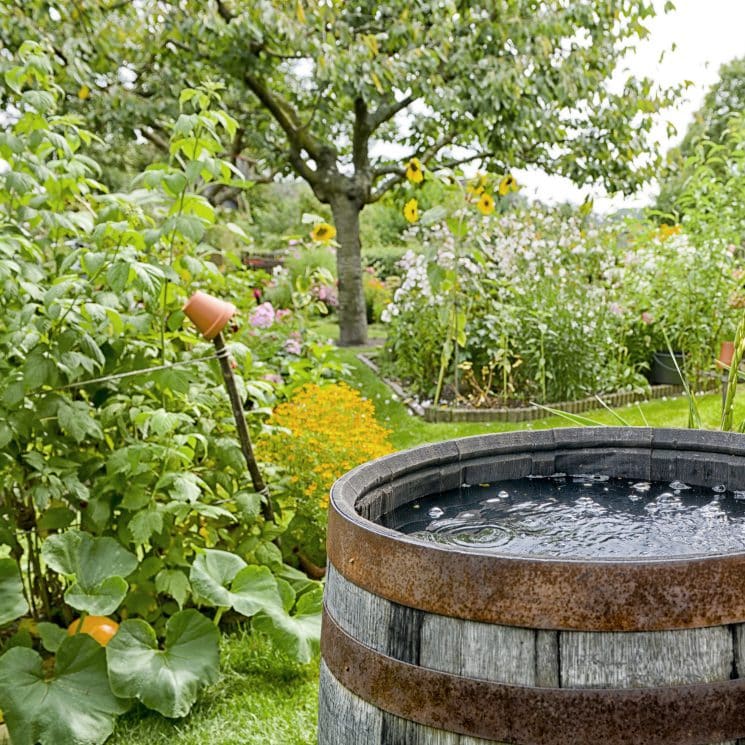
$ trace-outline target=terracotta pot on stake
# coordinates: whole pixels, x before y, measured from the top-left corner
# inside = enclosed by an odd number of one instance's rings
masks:
[[[264,481],[255,458],[243,408],[228,357],[228,353],[221,332],[229,320],[238,311],[233,304],[197,290],[189,299],[182,308],[184,312],[194,323],[203,336],[214,344],[236,424],[242,452],[248,468],[254,490],[265,497],[262,503],[262,512],[265,518],[270,521],[274,519],[274,514]]]

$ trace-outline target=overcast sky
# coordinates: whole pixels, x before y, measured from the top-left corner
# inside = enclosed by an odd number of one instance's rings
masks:
[[[685,93],[685,99],[676,109],[666,111],[654,136],[663,143],[663,152],[682,137],[694,113],[700,106],[707,90],[718,78],[718,67],[734,58],[745,56],[745,0],[675,0],[676,10],[666,14],[661,13],[664,0],[655,0],[661,14],[646,24],[651,33],[647,40],[638,46],[638,50],[626,63],[631,72],[638,75],[647,75],[665,85],[690,80],[696,84]],[[583,201],[589,190],[581,190],[565,179],[521,171],[515,171],[525,195],[547,201]],[[656,192],[656,188],[648,188],[637,197],[608,199],[598,192],[593,193],[596,210],[605,211],[623,206],[641,206],[649,204]],[[671,140],[666,139],[666,121],[672,121],[678,130],[678,136]],[[666,53],[661,64],[659,60],[662,50],[670,50],[674,42],[676,49]]]

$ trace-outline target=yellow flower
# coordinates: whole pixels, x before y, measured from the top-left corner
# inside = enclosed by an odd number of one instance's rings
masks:
[[[517,183],[514,177],[510,174],[506,174],[500,182],[499,187],[499,192],[500,196],[505,196],[511,191],[515,191],[519,188]]]
[[[314,241],[323,242],[327,242],[335,238],[336,234],[336,230],[335,227],[325,222],[322,222],[315,225],[310,235]]]
[[[403,212],[405,217],[408,222],[413,224],[417,222],[419,218],[418,204],[416,199],[411,199],[405,204]]]
[[[77,95],[79,99],[84,100],[89,98],[91,92],[89,86],[84,85],[79,88]]]
[[[494,200],[490,194],[484,192],[481,196],[476,206],[480,212],[484,215],[489,215],[494,211],[495,205]]]
[[[671,236],[679,234],[681,230],[681,225],[674,225],[662,224],[659,229],[658,233],[660,240],[664,241],[671,237]]]
[[[477,197],[484,193],[488,180],[487,174],[482,173],[478,173],[475,178],[470,181],[467,187],[467,194]]]
[[[408,163],[406,173],[407,180],[417,184],[423,182],[423,173],[421,165],[417,158],[411,158]]]

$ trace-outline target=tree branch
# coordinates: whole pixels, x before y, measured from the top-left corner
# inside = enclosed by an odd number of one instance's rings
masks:
[[[399,101],[389,104],[381,104],[369,117],[369,127],[371,132],[374,132],[379,126],[392,118],[399,112],[407,107],[419,97],[411,94]]]
[[[218,13],[223,19],[226,23],[230,23],[234,19],[234,15],[230,11],[222,0],[216,0],[216,2]]]
[[[352,148],[353,163],[356,175],[366,174],[369,169],[369,159],[368,146],[370,131],[368,124],[369,119],[367,105],[362,97],[358,96],[354,102],[354,112],[355,116],[353,129]]]
[[[302,149],[306,150],[314,160],[318,160],[321,155],[323,144],[307,132],[302,125],[296,112],[291,105],[277,94],[270,91],[263,81],[248,72],[243,76],[248,86],[274,118],[288,137],[291,144],[297,151],[298,155]]]
[[[368,198],[367,203],[372,203],[377,201],[391,188],[405,179],[405,170],[398,166],[389,165],[378,168],[373,171],[373,181],[383,175],[389,174],[393,174],[392,177],[383,181],[377,189],[372,190]],[[445,135],[429,148],[417,156],[423,165],[430,162],[443,148],[452,143],[456,136],[456,132],[450,132]]]

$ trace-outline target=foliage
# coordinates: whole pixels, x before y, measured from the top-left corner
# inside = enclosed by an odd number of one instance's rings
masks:
[[[663,214],[677,214],[679,218],[691,205],[682,203],[680,199],[689,190],[687,186],[700,159],[696,152],[703,146],[724,144],[727,139],[732,117],[740,115],[745,108],[745,57],[741,57],[721,66],[718,81],[711,86],[700,109],[695,113],[680,144],[669,151],[660,179],[661,188],[656,207]],[[726,171],[715,166],[720,181],[726,180]]]
[[[697,378],[713,364],[715,346],[733,323],[732,294],[737,288],[734,258],[725,241],[687,221],[685,231],[636,223],[600,223],[583,208],[571,217],[535,206],[484,219],[472,209],[460,209],[460,218],[447,220],[447,209],[433,208],[423,214],[421,224],[411,230],[422,240],[423,252],[409,254],[402,260],[405,276],[383,318],[390,323],[387,369],[408,383],[423,398],[433,397],[444,359],[449,365],[449,379],[456,379],[457,393],[479,405],[515,400],[560,401],[620,389],[645,386],[643,373],[654,350],[666,348],[665,336],[686,353],[688,370]],[[454,302],[462,316],[457,330],[452,324]],[[450,354],[438,358],[440,348]]]
[[[83,0],[52,14],[44,0],[34,0],[5,10],[0,17],[3,46],[15,51],[24,36],[42,36],[68,64],[64,79],[70,107],[91,111],[108,141],[129,142],[137,130],[152,143],[165,143],[163,122],[174,116],[178,91],[189,80],[222,79],[226,85],[225,104],[240,126],[231,134],[230,158],[252,177],[259,171],[293,171],[310,184],[318,200],[330,205],[339,238],[341,344],[365,341],[365,312],[360,263],[359,214],[406,176],[383,143],[399,142],[426,167],[465,159],[480,160],[494,172],[531,165],[568,176],[580,183],[602,181],[611,191],[631,189],[654,172],[655,158],[646,139],[655,113],[671,101],[667,91],[657,91],[649,79],[630,78],[613,87],[607,86],[625,52],[648,33],[643,23],[655,13],[652,3],[643,0],[609,3],[604,0],[550,1],[537,12],[533,0],[433,4],[429,2],[348,3],[255,1],[103,3]]]
[[[223,550],[254,569],[243,578],[242,589],[270,585],[270,596],[251,610],[274,613],[259,623],[280,644],[307,660],[317,627],[317,586],[284,565],[275,541],[292,518],[291,499],[273,482],[267,495],[253,493],[212,349],[183,326],[182,304],[193,286],[230,296],[248,317],[255,305],[252,274],[228,263],[220,271],[209,259],[217,250],[206,242],[207,229],[216,222],[215,210],[199,191],[206,184],[244,185],[232,165],[220,158],[223,137],[235,135],[236,123],[220,106],[219,86],[185,89],[180,97],[183,111],[170,127],[170,163],[150,165],[129,192],[109,193],[97,178],[101,167],[85,151],[95,138],[76,116],[56,113],[60,94],[50,61],[38,45],[28,42],[3,70],[9,125],[0,138],[0,156],[7,166],[0,176],[0,275],[4,309],[0,329],[0,548],[3,552],[0,580],[4,625],[30,609],[34,622],[19,624],[0,659],[0,699],[14,742],[102,742],[131,696],[172,717],[186,714],[199,689],[216,674],[216,627],[224,610],[209,619],[193,607],[213,605],[194,591],[190,567],[210,549]],[[242,395],[253,406],[250,423],[256,434],[269,408],[299,385],[338,374],[342,368],[327,345],[316,343],[300,318],[287,319],[286,336],[297,333],[297,347],[268,360],[259,329],[250,322],[237,332],[230,350]],[[124,621],[106,651],[88,634],[65,634],[75,609],[85,614],[116,615]],[[272,498],[277,521],[269,522],[262,516],[261,501]],[[28,688],[18,697],[19,675]]]
[[[276,407],[269,422],[272,430],[260,440],[260,447],[267,457],[282,467],[294,500],[295,516],[282,540],[286,551],[297,547],[315,563],[323,563],[325,559],[325,528],[330,486],[335,480],[359,464],[390,452],[389,432],[376,421],[374,406],[344,382],[332,385],[307,385],[298,390],[290,400]]]

